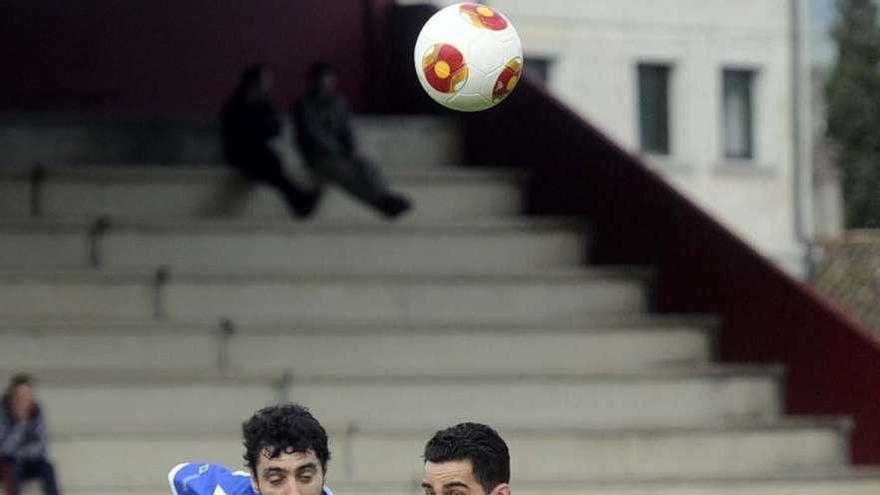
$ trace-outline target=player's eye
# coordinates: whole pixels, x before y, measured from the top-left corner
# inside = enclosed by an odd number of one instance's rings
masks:
[[[311,469],[305,469],[296,473],[296,478],[297,482],[305,484],[311,483],[315,476],[315,470]]]

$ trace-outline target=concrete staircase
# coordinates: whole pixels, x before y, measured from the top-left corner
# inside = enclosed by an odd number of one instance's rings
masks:
[[[172,163],[217,160],[211,124],[162,126],[66,123],[0,122],[14,162],[24,166],[0,170],[0,379],[22,369],[36,374],[53,435],[52,449],[67,494],[167,494],[165,475],[174,464],[192,459],[241,466],[239,424],[259,406],[284,399],[308,404],[330,431],[333,456],[328,482],[341,495],[419,494],[420,450],[432,431],[462,419],[484,421],[496,426],[511,445],[515,492],[527,495],[863,495],[880,493],[880,472],[847,467],[849,423],[843,418],[792,418],[784,416],[783,369],[763,366],[724,366],[713,363],[716,321],[710,317],[651,315],[651,272],[643,268],[587,268],[590,225],[569,219],[519,218],[521,176],[514,172],[454,169],[460,142],[455,122],[420,118],[362,118],[358,130],[367,153],[386,164],[391,181],[415,198],[417,210],[399,223],[387,224],[340,193],[330,194],[314,222],[290,221],[274,192],[245,183],[220,167],[155,168],[129,165],[139,159]],[[177,150],[174,156],[149,150],[156,146]],[[76,165],[113,162],[126,167]]]

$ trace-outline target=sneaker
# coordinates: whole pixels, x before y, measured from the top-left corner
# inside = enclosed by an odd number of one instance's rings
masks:
[[[377,202],[376,206],[388,220],[394,220],[412,208],[412,204],[410,200],[404,196],[394,193],[388,193],[380,198]]]
[[[299,219],[306,219],[312,216],[322,195],[318,192],[303,192],[299,197],[289,202],[290,209],[293,216]]]

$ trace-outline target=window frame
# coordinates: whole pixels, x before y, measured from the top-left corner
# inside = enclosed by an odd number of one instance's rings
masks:
[[[532,78],[533,81],[537,81],[548,87],[552,84],[553,71],[557,63],[557,58],[548,55],[536,54],[532,54],[523,56],[523,72],[527,74],[535,74]],[[534,66],[529,67],[530,63],[533,64],[537,61],[540,64],[544,65],[544,74],[539,74],[534,70]],[[543,76],[542,78],[537,78],[538,75]]]
[[[723,64],[718,72],[719,90],[719,103],[718,107],[720,140],[719,153],[722,160],[727,163],[733,163],[743,165],[753,165],[758,162],[759,154],[759,138],[758,117],[760,109],[759,87],[761,75],[761,69],[756,65],[732,64]],[[747,118],[748,134],[747,138],[748,146],[747,152],[743,154],[729,153],[730,149],[728,141],[728,108],[727,104],[728,86],[728,74],[748,74],[748,103]]]

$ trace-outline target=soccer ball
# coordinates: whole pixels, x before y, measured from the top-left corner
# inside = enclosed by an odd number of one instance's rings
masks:
[[[469,112],[481,111],[493,107],[502,101],[513,91],[521,76],[523,65],[521,42],[516,30],[506,17],[496,9],[475,3],[460,3],[445,8],[436,13],[423,27],[416,42],[414,54],[415,67],[420,83],[429,96],[442,105],[455,110]]]

